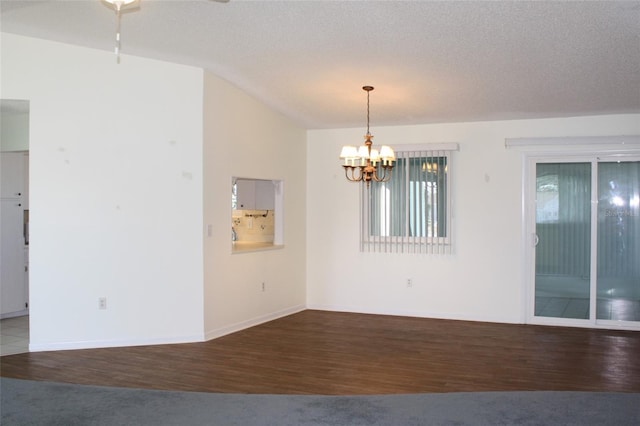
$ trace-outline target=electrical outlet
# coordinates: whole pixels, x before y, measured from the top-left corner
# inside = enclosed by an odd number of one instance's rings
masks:
[[[98,300],[98,309],[102,310],[106,310],[107,308],[107,298],[105,297],[100,297]]]
[[[408,278],[406,282],[407,287],[410,288],[413,286],[413,283],[411,278]]]
[[[262,282],[261,287],[262,292],[265,292],[266,290],[266,283],[264,282]]]

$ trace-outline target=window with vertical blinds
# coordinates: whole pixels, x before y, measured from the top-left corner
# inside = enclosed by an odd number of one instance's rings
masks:
[[[441,254],[452,253],[452,227],[451,182],[452,152],[458,149],[457,144],[440,144],[403,147],[395,147],[397,160],[391,179],[387,182],[371,182],[370,188],[363,184],[361,191],[361,251],[408,253]]]

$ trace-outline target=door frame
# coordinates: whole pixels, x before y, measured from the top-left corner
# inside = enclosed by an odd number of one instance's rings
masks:
[[[598,144],[593,144],[593,138],[585,137],[516,139],[517,143],[510,145],[507,139],[506,148],[517,148],[523,151],[522,158],[523,171],[522,176],[522,201],[523,285],[524,322],[528,324],[630,330],[640,330],[640,323],[605,320],[597,320],[595,307],[597,291],[597,263],[596,259],[597,239],[597,208],[591,208],[592,229],[591,252],[590,318],[589,320],[535,316],[535,242],[536,220],[536,163],[541,162],[589,162],[596,167],[592,169],[591,205],[597,204],[597,162],[621,159],[632,161],[640,161],[640,136],[625,137],[597,138]]]

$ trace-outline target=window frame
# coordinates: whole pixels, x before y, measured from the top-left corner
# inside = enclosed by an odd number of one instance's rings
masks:
[[[445,181],[444,215],[445,219],[444,236],[408,236],[411,224],[409,206],[411,204],[410,197],[408,193],[412,175],[409,167],[404,168],[404,179],[406,183],[403,187],[407,192],[405,205],[402,209],[404,228],[401,235],[374,235],[371,230],[370,196],[376,185],[373,182],[369,188],[363,183],[360,193],[360,219],[361,225],[360,238],[361,244],[360,251],[367,252],[430,253],[451,253],[453,244],[453,212],[452,193],[453,152],[459,150],[458,143],[448,143],[444,144],[421,144],[393,146],[397,157],[409,160],[413,158],[446,158],[446,168],[444,173]],[[397,169],[393,169],[391,180],[398,178]],[[429,221],[425,214],[425,221]]]

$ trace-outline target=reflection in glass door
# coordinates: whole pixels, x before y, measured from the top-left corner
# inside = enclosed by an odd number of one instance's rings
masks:
[[[566,320],[586,320],[592,323],[623,322],[628,325],[640,322],[640,161],[595,160],[587,162],[536,162],[536,192],[534,317],[559,318],[559,323]]]
[[[616,162],[598,163],[598,229],[597,233],[598,243],[596,316],[598,320],[631,321],[640,321],[640,161],[630,162]]]
[[[591,221],[591,163],[537,163],[536,168],[536,230],[537,244],[535,252],[535,315],[545,317],[588,319],[590,306],[590,243]]]

